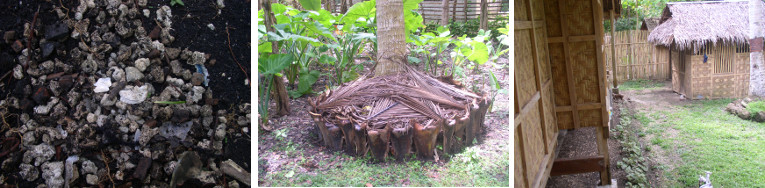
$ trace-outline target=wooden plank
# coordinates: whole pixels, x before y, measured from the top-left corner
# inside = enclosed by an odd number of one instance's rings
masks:
[[[573,72],[571,64],[573,60],[570,54],[570,47],[568,42],[563,42],[564,56],[567,74],[567,82],[569,89],[570,101],[570,105],[576,104],[576,93],[574,83]],[[565,9],[564,3],[559,2],[558,7],[561,13],[559,14],[561,27],[563,38],[568,38],[568,34],[569,35],[565,20],[564,18],[565,14],[563,13]],[[574,128],[580,128],[579,114],[577,110],[575,105],[572,110],[574,122]]]
[[[540,93],[538,90],[531,98],[527,104],[523,106],[519,114],[517,116],[516,114],[515,120],[519,120],[520,117],[524,117],[530,112],[534,105],[538,105],[540,98]],[[515,126],[517,127],[520,123],[519,121],[515,121]]]
[[[609,170],[609,161],[610,161],[607,141],[609,133],[608,134],[609,128],[607,106],[605,98],[607,96],[605,92],[606,86],[603,52],[599,50],[596,50],[598,63],[599,87],[602,105],[601,112],[602,124],[597,129],[601,131],[603,137],[598,139],[599,141],[600,153],[604,158],[604,166],[601,172],[601,185],[609,184],[611,176]],[[603,28],[597,23],[603,23],[601,19],[603,18],[601,5],[599,0],[592,0],[593,10],[593,22],[597,26],[595,30],[598,36],[603,36],[604,34]],[[602,46],[603,44],[602,40],[596,39],[596,46]]]
[[[602,103],[586,103],[582,104],[576,104],[576,109],[581,110],[586,110],[601,109],[602,107]],[[572,111],[574,107],[572,106],[559,106],[555,108],[556,113],[557,112],[563,112]]]
[[[603,165],[604,157],[600,155],[594,156],[575,158],[561,159],[557,159],[554,161],[550,175],[552,176],[556,176],[572,174],[576,174],[592,172],[597,172],[601,171],[606,167]]]

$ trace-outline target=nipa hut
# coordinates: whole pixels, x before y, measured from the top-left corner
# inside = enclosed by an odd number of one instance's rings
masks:
[[[651,31],[657,26],[658,26],[660,19],[659,17],[647,17],[649,18],[644,18],[640,28],[640,30],[644,30]]]
[[[672,74],[672,89],[690,99],[731,98],[747,96],[749,91],[749,51],[748,36],[749,32],[748,13],[748,1],[738,1],[681,2],[667,3],[660,20],[659,25],[648,35],[648,41],[658,46],[665,47],[668,53]]]
[[[516,0],[514,8],[514,74],[515,80],[514,135],[514,187],[545,187],[550,176],[595,172],[600,172],[600,184],[610,184],[609,160],[607,143],[610,120],[609,105],[604,58],[602,48],[604,35],[603,18],[609,18],[613,7],[618,8],[614,15],[618,14],[619,1],[605,0],[573,1],[557,0]],[[598,154],[593,156],[578,156],[574,158],[557,159],[558,149],[563,142],[562,135],[569,129],[575,129],[594,126],[597,130],[596,139],[575,144],[598,146]]]

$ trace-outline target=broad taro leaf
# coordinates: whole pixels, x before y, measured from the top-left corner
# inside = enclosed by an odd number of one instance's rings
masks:
[[[375,35],[371,33],[357,33],[352,35],[352,40],[356,41],[367,40],[373,41],[376,40],[376,35]]]
[[[268,32],[268,34],[269,40],[274,41],[294,41],[311,43],[312,45],[317,46],[323,45],[323,43],[319,42],[317,39],[299,35],[294,34],[287,32],[283,31],[285,30],[276,29],[276,33],[272,32]]]
[[[286,68],[294,61],[294,57],[290,54],[274,54],[266,56],[261,56],[258,60],[258,72],[263,75],[268,76],[281,72],[282,70]]]
[[[327,64],[334,65],[337,60],[336,58],[325,54],[322,54],[319,59],[319,62],[323,64]]]
[[[272,53],[272,43],[270,42],[266,42],[259,45],[258,46],[258,53],[261,54],[268,53]]]
[[[321,9],[321,0],[298,0],[302,7],[307,10],[312,10],[317,11]]]
[[[326,37],[335,41],[337,40],[332,34],[330,30],[320,23],[318,22],[301,22],[300,24],[304,26],[307,30],[315,34],[317,34]],[[323,43],[320,44],[323,45]]]
[[[321,23],[324,27],[328,28],[333,26],[332,25],[335,21],[336,17],[331,14],[332,13],[326,10],[322,9],[309,15],[310,18],[315,21]]]
[[[403,9],[404,17],[406,32],[409,33],[414,33],[418,28],[422,28],[426,26],[423,25],[423,18],[420,14],[415,11],[414,10],[418,9],[419,5],[423,0],[403,0]]]
[[[472,41],[470,44],[472,47],[470,55],[467,58],[468,60],[473,61],[479,64],[480,65],[485,63],[488,59],[488,49],[486,45],[484,43],[476,41]]]
[[[300,95],[296,96],[299,97],[305,94],[308,94],[312,92],[311,86],[317,81],[320,74],[320,72],[316,70],[312,70],[309,72],[300,72],[299,75],[299,81],[298,88],[297,90]],[[295,98],[297,97],[292,96]]]
[[[365,1],[354,5],[350,8],[348,10],[342,18],[340,22],[344,24],[343,30],[347,32],[352,28],[350,26],[354,24],[360,17],[366,18],[375,17],[375,0],[371,0],[369,1]]]

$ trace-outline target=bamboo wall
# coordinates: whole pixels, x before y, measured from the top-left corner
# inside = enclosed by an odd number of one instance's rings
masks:
[[[456,0],[456,8],[455,5],[455,0],[449,0],[449,19],[459,22],[464,22],[473,19],[480,18],[480,0],[466,0]],[[439,1],[424,1],[420,3],[420,9],[417,11],[422,14],[424,23],[440,22],[443,11],[442,1],[438,0]],[[505,0],[487,0],[487,15],[490,21],[498,19],[503,16],[505,20],[510,13],[506,11],[502,11],[502,7],[505,6],[505,10],[509,10],[509,1]]]
[[[714,46],[708,45],[701,52],[693,53],[686,52],[681,54],[685,58],[680,60],[685,66],[685,74],[676,76],[682,77],[682,82],[673,82],[673,88],[682,88],[674,91],[684,95],[686,98],[697,99],[738,98],[748,96],[749,88],[749,57],[748,46],[722,45]],[[704,62],[704,54],[707,54],[707,62]]]
[[[603,163],[598,169],[601,173],[601,181],[609,183],[608,156],[606,141],[608,134],[608,114],[606,106],[606,85],[602,46],[603,31],[602,27],[603,9],[599,0],[569,2],[556,0],[535,1],[531,0],[515,0],[514,11],[514,58],[515,93],[514,156],[515,164],[514,169],[515,187],[544,187],[557,162],[555,149],[558,145],[557,135],[560,129],[571,129],[592,126],[598,127],[597,142],[600,155],[593,157]],[[572,170],[568,173],[580,173],[585,171]]]
[[[515,187],[541,187],[546,184],[555,156],[554,149],[557,144],[557,138],[558,130],[554,111],[552,79],[547,49],[547,43],[545,19],[545,12],[542,2],[527,0],[515,0],[514,54],[515,60],[514,64],[515,68],[515,112],[514,137],[515,141],[514,152],[515,168],[514,166]]]
[[[616,73],[619,82],[630,80],[638,80],[642,79],[655,80],[667,80],[671,78],[667,47],[657,46],[647,42],[647,37],[650,32],[642,30],[633,30],[631,31],[620,31],[615,33],[616,62],[617,66]],[[611,69],[613,55],[612,54],[610,36],[606,36],[606,40],[603,46],[606,58],[607,71]]]

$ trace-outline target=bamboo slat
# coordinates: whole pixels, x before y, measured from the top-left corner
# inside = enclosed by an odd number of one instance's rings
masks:
[[[621,81],[648,79],[649,80],[665,80],[670,79],[669,53],[666,47],[655,46],[647,42],[648,31],[638,30],[633,31],[620,31],[615,33],[615,45],[617,68],[617,78]],[[605,58],[609,63],[614,56],[611,52],[612,45],[609,43],[604,43],[603,47]],[[611,36],[606,36],[603,40],[610,41]],[[611,65],[607,63],[607,70],[611,70]]]

